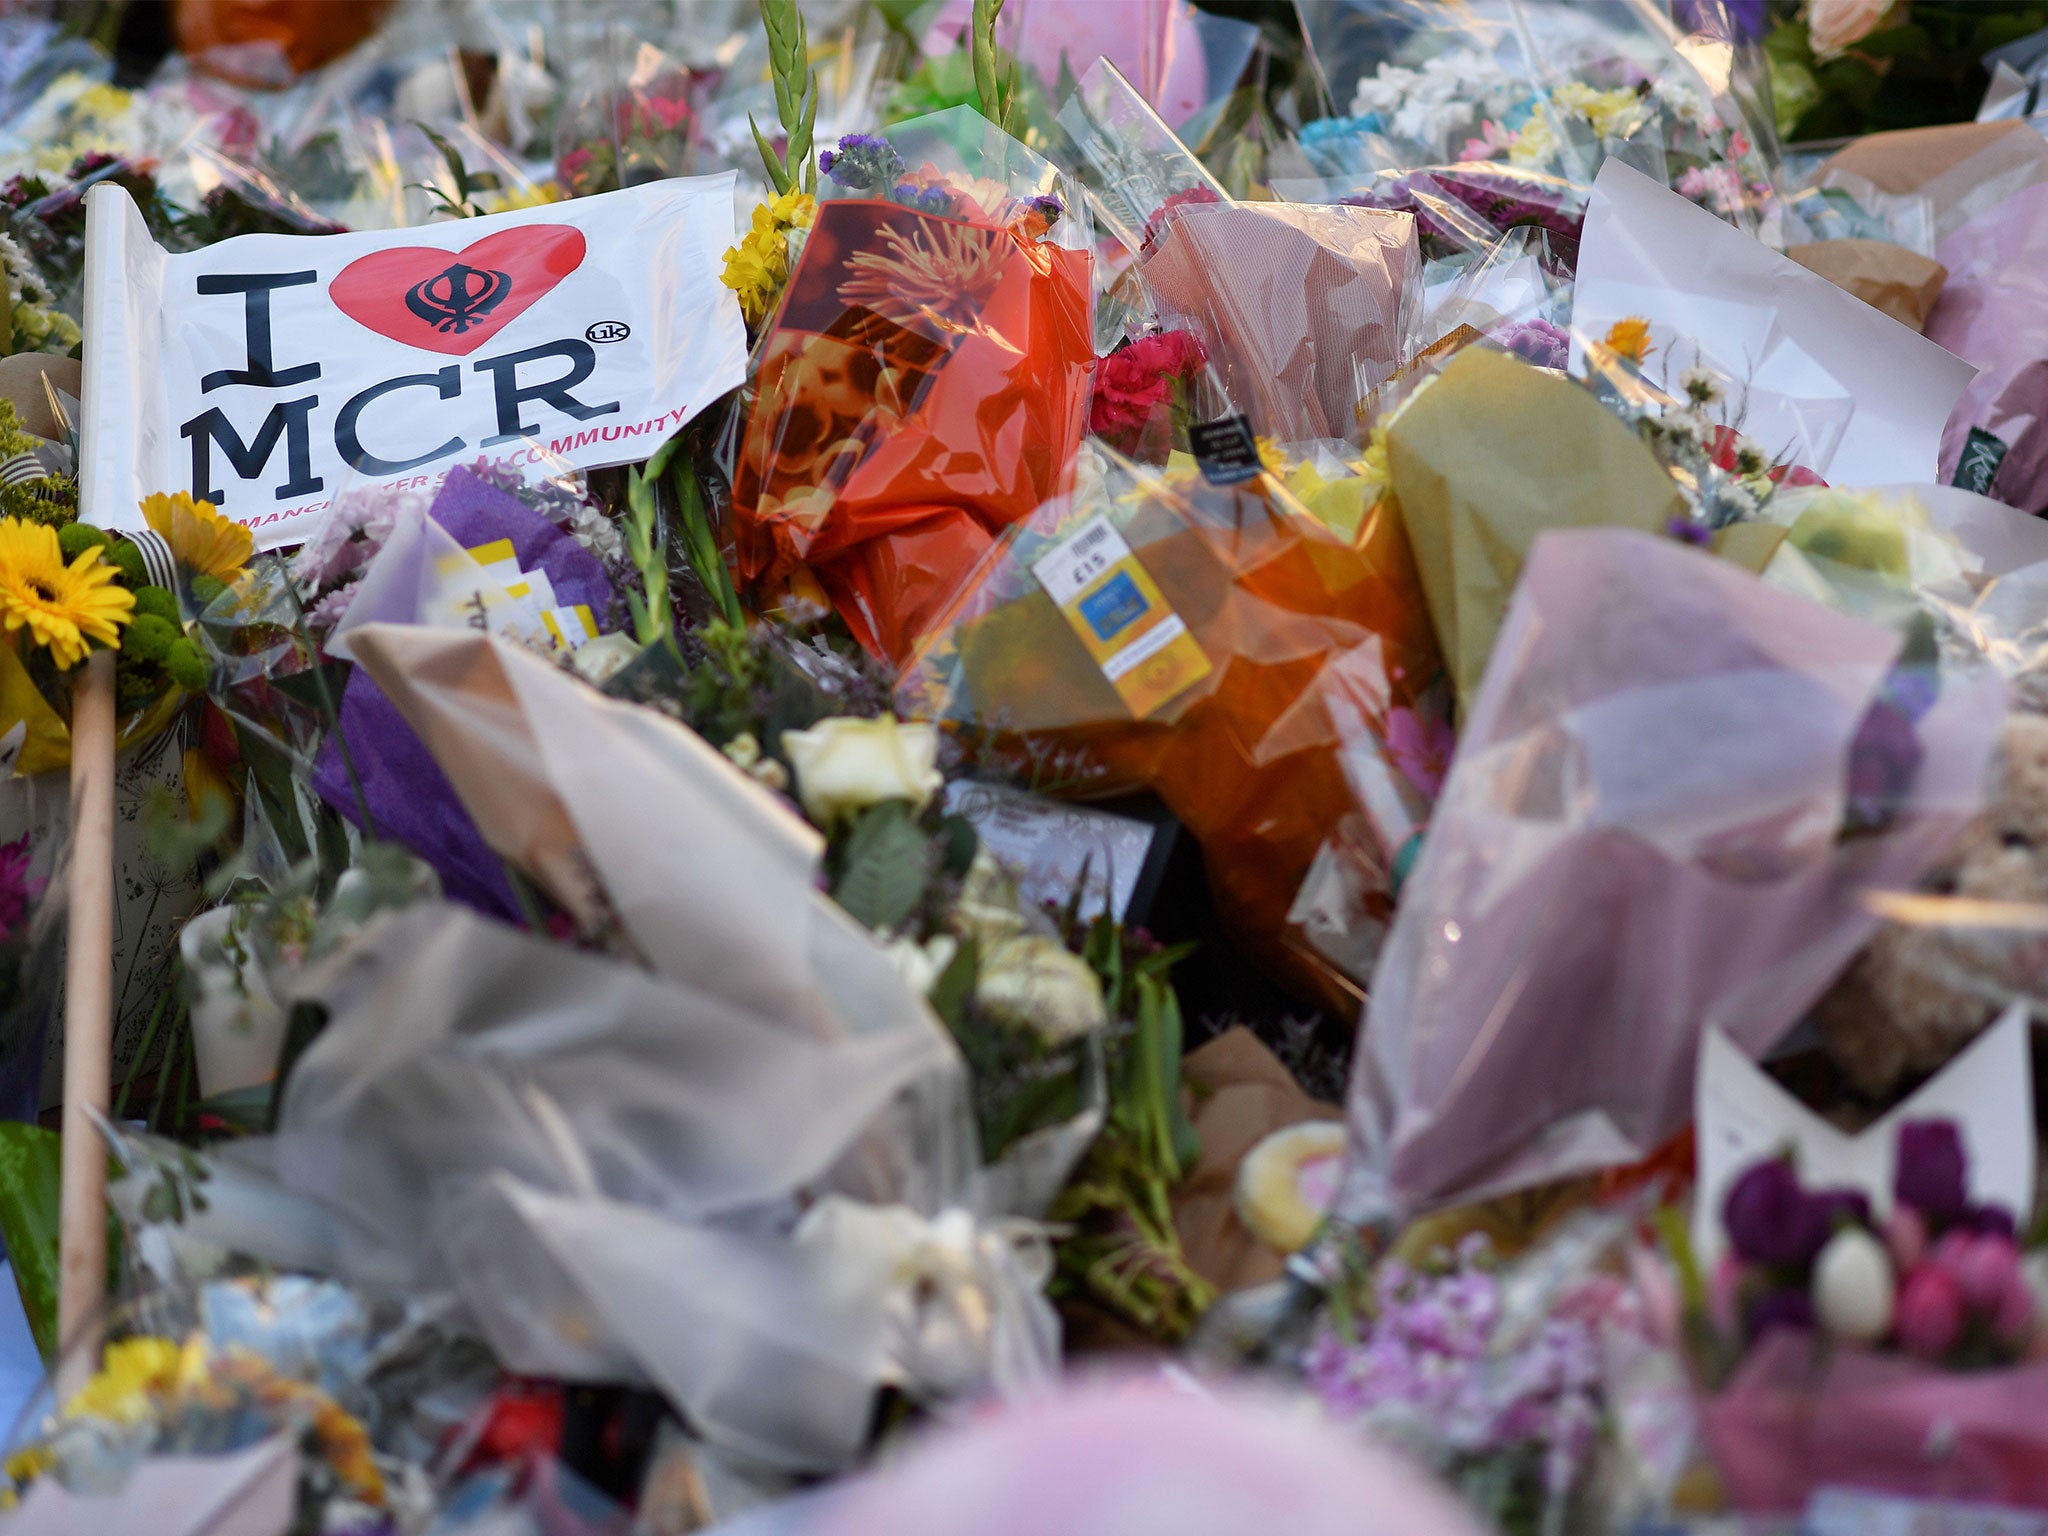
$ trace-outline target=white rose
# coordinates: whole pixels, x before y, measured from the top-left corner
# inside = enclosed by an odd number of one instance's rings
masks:
[[[976,1003],[998,1019],[1033,1030],[1047,1045],[1057,1045],[1077,1038],[1108,1023],[1100,982],[1087,962],[1054,939],[1029,933],[1001,941],[982,956],[976,987]]]
[[[882,951],[894,970],[919,997],[926,996],[958,952],[958,941],[951,935],[939,934],[922,945],[905,936],[882,946]]]
[[[1813,1302],[1817,1321],[1834,1337],[1854,1342],[1873,1342],[1885,1336],[1892,1324],[1896,1284],[1892,1264],[1884,1247],[1870,1232],[1858,1227],[1845,1227],[1831,1238],[1816,1260],[1813,1279]]]
[[[1815,57],[1822,62],[1839,55],[1874,31],[1893,9],[1895,0],[1811,0],[1808,10],[1809,38]]]
[[[937,768],[938,738],[935,726],[923,723],[901,724],[891,716],[872,720],[834,716],[806,730],[783,732],[781,749],[796,773],[801,800],[808,815],[822,826],[839,817],[887,800],[905,800],[920,809],[943,784]]]
[[[978,846],[963,881],[959,896],[951,915],[951,922],[958,934],[975,939],[985,950],[992,950],[1000,943],[1021,933],[1025,926],[1021,899],[1015,880],[984,844]]]
[[[588,641],[572,653],[571,664],[578,675],[594,686],[601,686],[638,656],[643,647],[627,631],[614,631]]]

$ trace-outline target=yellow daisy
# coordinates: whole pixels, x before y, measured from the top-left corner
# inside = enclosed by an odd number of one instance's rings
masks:
[[[139,503],[149,527],[167,540],[175,558],[183,565],[228,582],[243,569],[253,552],[253,537],[248,529],[228,518],[207,501],[197,501],[183,491],[168,495],[157,493]]]
[[[1642,363],[1653,349],[1650,344],[1650,326],[1646,319],[1639,317],[1628,317],[1614,323],[1605,338],[1605,344],[1615,352],[1638,364]]]
[[[54,528],[13,518],[0,520],[0,630],[10,634],[26,627],[35,642],[49,649],[59,668],[69,668],[84,659],[93,640],[110,647],[119,643],[119,628],[133,616],[134,596],[117,582],[117,571],[102,563],[101,548],[85,549],[66,567]]]

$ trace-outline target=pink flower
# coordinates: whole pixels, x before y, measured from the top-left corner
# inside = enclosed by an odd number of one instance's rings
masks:
[[[1904,1204],[1895,1205],[1884,1226],[1884,1235],[1895,1266],[1902,1273],[1909,1271],[1921,1263],[1926,1255],[1929,1238],[1926,1220],[1915,1208]]]
[[[1433,715],[1426,723],[1412,708],[1396,707],[1388,712],[1386,734],[1387,750],[1395,764],[1418,790],[1433,799],[1440,793],[1456,744],[1455,734],[1447,721]]]
[[[1740,1325],[1742,1291],[1746,1275],[1745,1268],[1732,1252],[1724,1252],[1709,1278],[1707,1290],[1707,1312],[1716,1330],[1725,1337],[1735,1337]]]
[[[1479,135],[1468,140],[1461,151],[1460,158],[1467,161],[1491,159],[1512,149],[1520,136],[1516,133],[1503,129],[1497,121],[1487,120],[1482,123]]]
[[[1941,1358],[1954,1346],[1960,1336],[1964,1319],[1964,1298],[1957,1282],[1945,1269],[1932,1264],[1924,1264],[1907,1274],[1897,1302],[1896,1329],[1899,1344],[1912,1354],[1930,1360]]]
[[[1930,1262],[1952,1276],[1968,1308],[1981,1313],[1994,1311],[2007,1292],[2020,1278],[2020,1255],[2016,1242],[2008,1236],[1952,1230],[1935,1245]]]
[[[1809,40],[1816,58],[1824,62],[1842,53],[1877,29],[1894,7],[1894,0],[1810,0],[1808,11]]]
[[[1995,1337],[2004,1345],[2014,1348],[2024,1346],[2033,1331],[2036,1313],[2035,1297],[2022,1272],[2016,1267],[1993,1312],[1992,1325]]]

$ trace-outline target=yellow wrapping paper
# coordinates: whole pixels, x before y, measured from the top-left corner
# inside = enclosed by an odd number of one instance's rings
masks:
[[[1396,417],[1388,430],[1390,482],[1407,530],[1428,608],[1462,709],[1469,709],[1526,555],[1537,534],[1551,528],[1610,524],[1658,533],[1686,509],[1681,494],[1650,452],[1624,424],[1580,386],[1491,349],[1467,348]]]

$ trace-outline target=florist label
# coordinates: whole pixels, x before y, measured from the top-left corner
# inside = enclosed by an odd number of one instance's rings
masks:
[[[745,334],[736,300],[717,279],[722,253],[733,241],[733,174],[668,181],[554,205],[403,230],[320,236],[250,235],[182,255],[157,247],[126,191],[105,182],[88,193],[86,353],[81,452],[86,516],[108,528],[139,528],[138,500],[155,491],[189,490],[252,529],[260,548],[303,541],[338,490],[368,484],[432,487],[453,467],[485,458],[535,475],[638,461],[744,376]]]
[[[1136,718],[1145,718],[1212,671],[1210,661],[1108,518],[1096,514],[1037,561],[1031,570]]]

